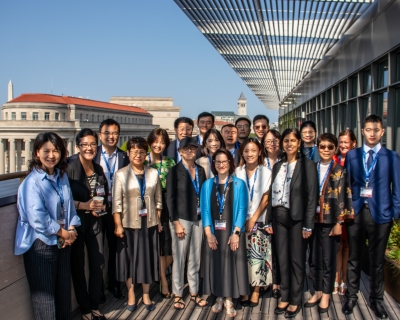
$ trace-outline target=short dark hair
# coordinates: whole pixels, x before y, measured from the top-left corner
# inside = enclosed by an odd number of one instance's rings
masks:
[[[270,133],[276,138],[280,140],[281,139],[281,135],[279,131],[275,129],[269,129],[263,136],[261,140],[261,144],[264,150],[264,153],[267,158],[268,156],[268,152],[265,147],[264,148],[266,136]]]
[[[237,129],[235,125],[231,123],[227,124],[226,124],[222,126],[221,131],[222,132],[224,128],[230,127],[231,128],[236,128]]]
[[[338,146],[338,140],[335,135],[334,135],[331,133],[323,133],[318,137],[317,141],[317,145],[318,145],[322,142],[320,141],[328,141],[334,144],[335,148],[339,147]]]
[[[240,121],[247,121],[249,125],[250,126],[251,126],[251,122],[250,119],[249,119],[246,117],[238,117],[240,118],[236,119],[235,124],[236,127],[238,125],[236,124]]]
[[[154,128],[149,134],[147,138],[147,142],[150,147],[156,140],[160,135],[163,139],[166,147],[164,148],[168,148],[170,144],[170,141],[169,136],[166,130],[161,128]]]
[[[287,155],[283,148],[283,141],[287,135],[293,133],[298,140],[301,141],[301,135],[300,131],[296,128],[289,128],[284,130],[281,137],[279,146],[282,151],[281,161],[286,162],[287,160]],[[297,152],[296,159],[299,159],[301,155],[301,153],[299,152]]]
[[[312,127],[314,130],[315,131],[317,132],[316,128],[316,124],[311,120],[306,120],[308,121],[304,121],[301,125],[300,128],[300,132],[306,127]]]
[[[31,155],[32,159],[28,161],[28,171],[31,173],[34,167],[38,170],[42,170],[43,166],[38,156],[37,157],[37,153],[46,142],[51,142],[56,149],[60,152],[60,158],[59,162],[54,166],[60,170],[60,177],[62,177],[67,167],[66,159],[68,155],[68,152],[65,146],[63,139],[54,132],[45,132],[37,135],[34,142],[32,151]]]
[[[215,161],[216,157],[220,154],[225,154],[227,157],[229,161],[229,175],[232,175],[235,171],[235,166],[234,159],[230,151],[229,151],[225,148],[220,148],[214,153],[212,157],[211,170],[213,173],[215,177],[218,173],[215,167]]]
[[[256,144],[259,150],[261,151],[259,156],[258,157],[258,163],[259,165],[264,164],[264,155],[263,148],[258,139],[251,137],[253,138],[249,138],[242,143],[240,147],[240,153],[241,157],[239,166],[243,166],[246,162],[243,156],[243,152],[248,143],[252,143]]]
[[[267,116],[263,115],[259,114],[261,115],[256,115],[253,119],[253,126],[255,122],[255,121],[263,119],[266,120],[268,125],[269,125],[269,118]]]
[[[177,118],[174,122],[174,128],[178,128],[179,124],[182,123],[188,123],[191,127],[192,125],[192,129],[194,127],[194,123],[193,120],[187,117],[181,117]]]
[[[362,128],[365,128],[366,123],[380,123],[383,128],[383,122],[381,117],[375,114],[371,114],[364,119],[363,123]]]
[[[95,137],[96,143],[97,145],[98,143],[98,137],[96,133],[92,129],[88,128],[83,128],[77,133],[75,141],[77,146],[79,146],[81,139],[87,136],[91,136]]]
[[[102,128],[104,126],[116,125],[118,128],[118,132],[120,132],[120,124],[115,120],[111,118],[109,118],[104,120],[100,123],[99,130],[100,133]]]
[[[205,156],[209,153],[206,153],[205,148],[206,150],[206,142],[209,137],[211,134],[215,136],[220,142],[220,148],[226,148],[226,146],[223,138],[221,134],[217,129],[213,128],[209,129],[208,129],[206,133],[204,135],[202,145],[202,151],[201,151],[204,156]]]
[[[145,150],[147,153],[148,149],[148,144],[146,140],[142,137],[133,137],[129,139],[127,143],[127,151],[129,152],[131,148],[137,147],[136,148]]]
[[[200,118],[209,117],[211,117],[213,125],[215,121],[215,116],[212,114],[208,112],[203,112],[199,114],[197,118],[197,122],[201,121],[200,120]]]

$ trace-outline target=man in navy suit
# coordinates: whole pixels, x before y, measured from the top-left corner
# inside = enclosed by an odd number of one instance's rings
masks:
[[[179,145],[181,140],[186,137],[191,137],[192,135],[194,124],[193,120],[189,118],[185,117],[179,117],[181,118],[177,118],[174,122],[174,130],[176,135],[176,139],[170,143],[169,148],[165,149],[163,154],[164,156],[168,156],[174,159],[177,164],[180,160],[181,162],[181,157],[178,151]]]
[[[201,147],[203,143],[203,138],[205,133],[210,129],[214,128],[215,124],[214,125],[215,120],[215,116],[212,114],[208,112],[203,112],[198,115],[197,121],[197,125],[199,130],[199,134],[195,137],[197,141],[198,147],[195,160],[203,156]]]
[[[343,313],[347,315],[352,313],[357,301],[357,293],[359,289],[361,268],[361,257],[367,238],[370,264],[370,292],[369,296],[371,307],[374,311],[376,316],[382,319],[387,319],[388,315],[383,306],[384,284],[383,266],[386,246],[392,225],[392,220],[398,218],[400,211],[400,159],[398,154],[381,146],[380,140],[385,131],[382,126],[382,119],[376,115],[370,115],[363,122],[362,134],[364,138],[364,145],[347,153],[345,165],[349,176],[355,217],[354,222],[347,223],[348,236],[350,251],[348,266],[347,283],[348,289],[346,293],[347,300],[343,307]]]

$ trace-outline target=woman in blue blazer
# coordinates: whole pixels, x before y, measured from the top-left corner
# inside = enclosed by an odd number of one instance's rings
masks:
[[[212,308],[213,313],[221,312],[224,303],[228,317],[235,317],[236,313],[232,299],[240,296],[249,294],[247,262],[246,253],[246,243],[245,238],[240,236],[244,229],[248,208],[248,194],[244,180],[232,176],[235,169],[233,157],[229,151],[223,148],[216,151],[213,155],[211,169],[215,177],[207,180],[203,185],[201,193],[201,216],[207,243],[204,247],[203,282],[203,294],[213,294],[218,298]]]

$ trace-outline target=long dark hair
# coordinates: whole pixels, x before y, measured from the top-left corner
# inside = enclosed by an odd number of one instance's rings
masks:
[[[60,172],[60,177],[62,177],[67,167],[66,159],[68,155],[68,153],[64,143],[63,139],[53,132],[45,132],[37,135],[34,142],[32,153],[32,159],[28,161],[28,171],[31,172],[34,168],[37,170],[43,170],[43,166],[37,154],[37,153],[46,142],[51,142],[54,147],[60,152],[60,159],[54,168],[58,168]]]
[[[279,140],[281,139],[281,135],[279,131],[275,129],[270,129],[264,134],[261,140],[261,143],[265,157],[268,157],[268,152],[264,144],[265,144],[265,140],[268,133],[271,133],[275,138]],[[280,155],[282,152],[282,150],[280,148],[278,151],[278,157],[280,157]]]
[[[293,133],[298,140],[301,141],[301,135],[300,131],[296,128],[289,128],[283,131],[280,141],[280,149],[282,150],[281,161],[283,162],[287,162],[287,155],[283,148],[283,141],[287,135]],[[299,152],[297,152],[296,157],[296,159],[299,159],[301,155],[301,153]]]
[[[220,148],[226,148],[226,146],[223,138],[221,134],[217,129],[213,128],[209,129],[208,129],[204,135],[203,139],[201,152],[203,156],[207,156],[208,155],[207,144],[206,142],[208,138],[210,135],[214,135],[220,142]]]
[[[247,163],[246,162],[243,156],[243,152],[248,143],[252,143],[256,144],[256,145],[261,152],[259,156],[258,157],[258,164],[260,165],[264,164],[264,153],[263,148],[258,139],[254,138],[248,138],[245,142],[241,144],[240,149],[240,153],[241,157],[240,161],[239,166],[242,166]]]

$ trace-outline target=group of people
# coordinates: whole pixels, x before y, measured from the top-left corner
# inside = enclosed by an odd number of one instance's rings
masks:
[[[71,319],[71,276],[83,319],[105,319],[98,306],[104,301],[104,287],[108,288],[118,300],[125,298],[121,291],[122,282],[127,286],[127,309],[133,312],[137,307],[134,285],[142,284],[142,302],[149,312],[156,308],[149,295],[150,284],[159,281],[162,298],[173,299],[173,307],[180,310],[186,307],[183,295],[186,274],[191,301],[201,308],[208,304],[198,293],[216,296],[211,311],[217,313],[225,308],[228,317],[235,317],[236,311],[232,299],[239,298],[242,307],[256,307],[262,294],[270,290],[273,298],[280,300],[274,312],[293,319],[302,309],[317,306],[320,313],[328,312],[332,293],[347,295],[342,313],[351,314],[356,304],[361,272],[361,256],[367,239],[370,259],[370,304],[376,315],[381,318],[388,318],[383,303],[383,272],[384,254],[393,219],[397,219],[400,212],[400,159],[397,153],[384,148],[379,142],[385,131],[380,116],[371,115],[364,119],[361,131],[365,142],[358,149],[354,133],[347,128],[337,137],[330,133],[317,134],[316,125],[311,121],[302,122],[300,129],[290,128],[281,132],[269,128],[269,118],[260,114],[251,121],[246,117],[238,118],[235,123],[224,125],[219,132],[214,125],[214,116],[206,111],[197,117],[198,135],[192,137],[194,121],[185,117],[176,119],[174,125],[176,140],[170,141],[167,131],[161,128],[153,129],[147,138],[135,137],[129,139],[126,152],[117,147],[120,125],[113,119],[103,120],[97,133],[90,129],[82,129],[76,136],[77,154],[69,157],[63,141],[56,133],[40,133],[35,140],[28,175],[19,188],[18,203],[19,216],[15,244],[15,254],[23,254],[36,319]],[[307,262],[315,291],[312,297],[302,305],[302,296]],[[85,245],[89,262],[89,282],[85,276]],[[167,270],[172,263],[172,293],[169,288]],[[104,254],[105,236],[109,253],[107,262]],[[105,264],[109,267],[107,277],[102,277]],[[251,137],[251,126],[256,134]]]

